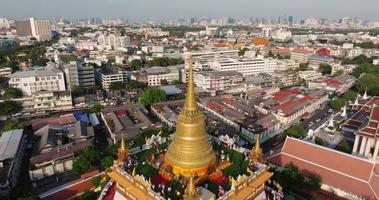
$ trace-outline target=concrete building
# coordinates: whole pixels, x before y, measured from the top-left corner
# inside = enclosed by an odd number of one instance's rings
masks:
[[[291,59],[297,62],[304,63],[308,62],[309,57],[311,54],[311,52],[305,49],[295,49],[291,51]]]
[[[112,66],[105,66],[101,68],[95,70],[95,78],[97,83],[101,85],[102,88],[108,91],[109,89],[109,85],[113,82],[118,82],[127,83],[127,80],[128,76],[127,71],[124,71],[120,69],[116,68]]]
[[[322,73],[319,72],[314,70],[308,70],[306,71],[299,71],[298,74],[300,79],[304,79],[306,81],[316,80],[322,78]]]
[[[98,44],[98,49],[101,50],[116,50],[121,48],[125,48],[131,44],[130,41],[130,37],[128,36],[122,36],[113,34],[107,35],[102,34],[97,38]]]
[[[42,113],[48,111],[59,111],[68,110],[72,109],[72,100],[71,93],[68,89],[64,91],[38,91],[34,92],[29,96],[17,99],[13,99],[14,101],[21,102],[22,106],[24,112],[29,113]]]
[[[208,91],[209,92],[223,91],[227,89],[235,87],[239,85],[244,81],[244,77],[243,76],[240,72],[234,71],[229,71],[227,72],[199,72],[195,74],[195,76],[194,80],[196,85]]]
[[[235,59],[224,59],[226,60],[221,60],[215,61],[211,64],[211,68],[216,71],[227,72],[233,71],[237,71],[239,72],[244,76],[255,75],[261,73],[271,73],[277,70],[277,64],[276,60],[268,59],[243,59],[239,60]]]
[[[64,76],[63,72],[53,67],[43,67],[45,68],[31,70],[27,71],[18,71],[10,75],[9,76],[10,80],[9,81],[9,86],[20,89],[23,93],[24,96],[30,96],[34,92],[43,90],[50,91],[62,91],[66,90]]]
[[[151,86],[159,86],[163,80],[167,80],[165,81],[170,82],[177,80],[179,80],[179,69],[177,66],[165,67],[160,67],[157,66],[153,67],[145,69],[145,70],[147,77],[148,85]]]
[[[73,61],[63,66],[66,80],[67,88],[70,89],[74,86],[87,87],[96,85],[95,84],[95,80],[94,69],[92,65],[85,65],[84,63],[77,61]]]
[[[200,62],[210,62],[215,61],[221,59],[230,58],[234,59],[238,59],[239,56],[238,55],[239,50],[237,49],[221,49],[223,50],[218,50],[200,51],[188,52],[184,52],[185,68],[187,69],[189,68],[189,64],[188,60],[191,55],[193,63]],[[197,70],[196,67],[194,66],[195,68],[193,69]]]
[[[0,138],[0,194],[4,194],[8,193],[11,189],[15,187],[17,183],[18,177],[20,173],[20,169],[23,157],[26,140],[23,136],[23,129],[14,130],[3,132]]]
[[[23,36],[31,36],[35,38],[39,41],[41,41],[50,40],[52,36],[50,22],[47,20],[37,20],[34,18],[30,18],[27,20],[21,20],[23,21],[16,20],[16,30],[18,35]]]

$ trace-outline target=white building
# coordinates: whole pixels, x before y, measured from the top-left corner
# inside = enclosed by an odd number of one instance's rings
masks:
[[[189,62],[188,62],[190,55],[192,58],[193,63],[200,62],[198,63],[212,62],[221,59],[230,58],[234,59],[238,59],[239,56],[238,55],[239,50],[237,49],[223,49],[221,50],[217,49],[219,50],[200,51],[188,52],[184,52],[185,67],[186,69],[189,68]],[[195,66],[194,65],[194,70],[196,70]]]
[[[255,75],[261,73],[269,73],[273,72],[277,70],[277,64],[276,60],[270,59],[243,59],[239,60],[235,59],[224,59],[226,60],[222,60],[216,61],[211,64],[211,68],[217,71],[225,72],[226,71],[237,71],[243,74],[243,76]]]
[[[62,91],[66,90],[64,76],[63,72],[53,67],[44,67],[46,68],[32,70],[28,71],[19,71],[9,75],[10,80],[9,81],[9,86],[20,89],[23,93],[24,96],[30,96],[34,92],[43,90],[52,91]]]
[[[128,36],[122,36],[113,34],[107,35],[106,35],[103,34],[98,37],[98,49],[101,50],[116,50],[122,48],[124,48],[130,45],[130,37]]]
[[[127,71],[123,71],[123,70],[112,67],[104,67],[95,70],[95,78],[98,84],[99,83],[102,87],[102,88],[108,91],[109,89],[109,85],[113,82],[118,82],[127,83],[128,74]]]
[[[21,36],[30,36],[34,37],[39,41],[41,41],[50,40],[52,36],[50,22],[47,20],[37,20],[34,18],[29,18],[28,20],[20,21],[16,21],[16,26],[17,34]]]
[[[196,73],[194,79],[196,86],[200,87],[208,91],[209,92],[214,91],[212,92],[219,91],[224,91],[224,90],[238,86],[244,81],[244,77],[243,76],[240,72],[234,71],[229,71],[227,72],[200,72]]]
[[[166,80],[167,82],[171,82],[175,80],[179,80],[179,70],[177,66],[165,67],[160,67],[157,66],[153,67],[145,69],[145,70],[147,77],[147,82],[149,86],[159,86],[163,80]]]
[[[306,71],[300,71],[298,72],[299,78],[304,79],[306,81],[316,80],[322,78],[322,73],[319,72],[314,70],[308,70]]]

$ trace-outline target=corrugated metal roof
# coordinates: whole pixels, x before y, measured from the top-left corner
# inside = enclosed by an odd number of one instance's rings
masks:
[[[22,138],[23,133],[23,129],[15,129],[17,130],[13,130],[5,132],[1,135],[0,140],[0,160],[12,159],[16,155],[20,142]]]

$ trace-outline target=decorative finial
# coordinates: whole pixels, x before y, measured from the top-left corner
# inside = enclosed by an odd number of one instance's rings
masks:
[[[128,150],[125,144],[124,138],[124,134],[122,132],[121,137],[121,144],[119,149],[118,150],[118,157],[117,159],[118,163],[123,163],[127,158]]]
[[[258,162],[262,160],[262,150],[260,146],[260,135],[258,135],[255,145],[255,146],[252,151],[251,154],[250,159],[251,157],[251,161],[256,162]]]
[[[195,185],[194,182],[193,177],[190,177],[190,178],[187,184],[187,188],[185,190],[184,199],[187,200],[195,200],[199,199],[199,195]]]
[[[194,85],[193,69],[192,56],[190,56],[189,59],[189,79],[188,83],[186,99],[185,98],[185,103],[183,111],[186,114],[192,114],[197,112],[197,106],[195,94]]]

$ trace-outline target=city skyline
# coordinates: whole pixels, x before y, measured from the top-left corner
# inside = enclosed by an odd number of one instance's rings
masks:
[[[8,17],[16,19],[21,19],[33,16],[51,19],[57,16],[61,16],[68,19],[73,19],[89,17],[114,18],[125,18],[136,22],[149,20],[160,21],[174,20],[178,19],[195,17],[200,18],[217,18],[230,16],[243,19],[254,17],[276,18],[283,15],[292,16],[297,20],[312,17],[320,18],[337,19],[346,16],[356,17],[369,20],[379,20],[379,14],[375,9],[379,6],[379,2],[372,0],[355,1],[349,0],[337,0],[329,1],[325,0],[309,3],[309,1],[293,0],[285,0],[278,2],[270,0],[264,2],[253,0],[254,1],[240,0],[231,2],[226,0],[219,0],[216,5],[214,0],[197,0],[191,1],[185,0],[178,2],[171,2],[167,5],[167,0],[143,0],[130,2],[119,0],[83,0],[77,1],[71,0],[61,1],[35,0],[21,0],[17,1],[5,0],[0,8],[1,17]]]

